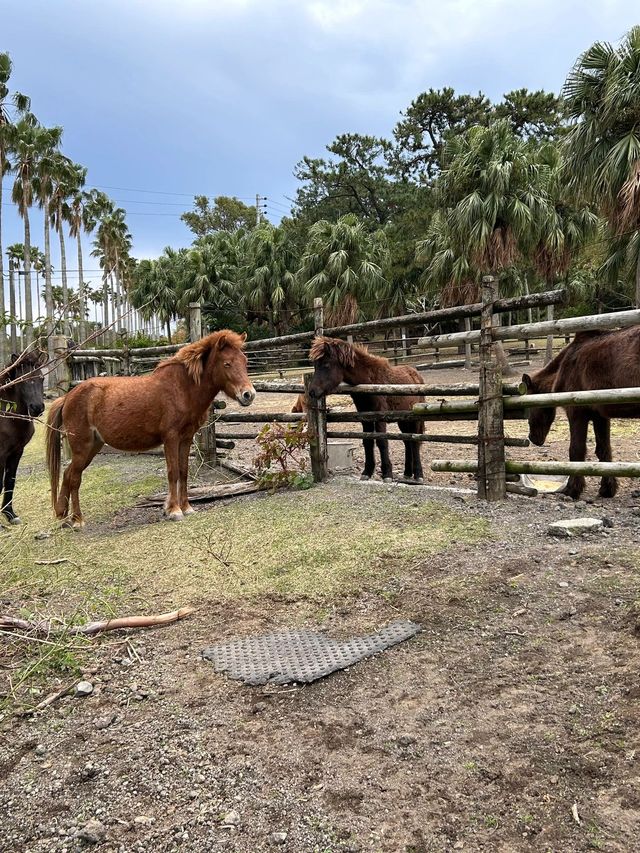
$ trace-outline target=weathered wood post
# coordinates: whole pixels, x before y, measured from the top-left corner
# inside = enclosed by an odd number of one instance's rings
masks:
[[[471,369],[472,346],[470,341],[465,341],[464,346],[465,358],[465,362],[464,366],[467,370]],[[465,332],[471,332],[471,319],[468,317],[464,319],[464,326]]]
[[[553,336],[552,334],[547,337],[546,344],[545,361],[545,365],[551,361],[553,357]],[[551,322],[554,318],[554,305],[548,305],[547,308],[547,320]]]
[[[202,311],[200,303],[189,303],[189,331],[190,341],[194,342],[202,338]]]
[[[496,298],[496,279],[492,276],[484,276],[482,286],[482,302],[480,340],[479,408],[478,419],[478,496],[489,501],[495,501],[504,499],[506,492],[502,382],[501,372],[496,359],[493,344],[493,304]]]
[[[217,463],[215,428],[215,410],[213,406],[209,410],[206,422],[196,435],[196,443],[203,463],[214,468]],[[189,336],[192,343],[203,337],[202,308],[200,303],[189,303]]]
[[[316,297],[314,300],[314,329],[316,337],[323,336],[324,330],[323,301],[321,297]]]
[[[322,482],[327,479],[328,469],[327,430],[326,409],[326,397],[314,398],[310,397],[308,393],[309,387],[313,379],[313,373],[308,372],[304,376],[305,395],[307,403],[307,426],[308,432],[312,475],[315,482]]]
[[[324,395],[320,398],[313,399],[308,395],[308,390],[313,378],[313,373],[306,373],[304,377],[305,397],[307,405],[307,425],[310,447],[311,466],[314,482],[324,482],[327,478],[328,470],[327,430],[326,409],[326,399]],[[324,332],[324,318],[322,298],[316,297],[314,301],[314,332],[316,337],[322,336]]]
[[[65,393],[69,390],[72,378],[71,369],[69,362],[69,353],[66,336],[62,335],[51,335],[54,357],[54,362],[52,371],[54,380],[49,387],[53,386],[58,393]]]

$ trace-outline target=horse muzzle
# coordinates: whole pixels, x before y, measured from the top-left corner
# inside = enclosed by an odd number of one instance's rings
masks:
[[[31,418],[36,418],[43,414],[45,408],[43,404],[28,404],[28,413]]]
[[[236,400],[244,407],[248,407],[254,402],[256,395],[255,389],[251,385],[251,387],[244,390],[236,394]]]

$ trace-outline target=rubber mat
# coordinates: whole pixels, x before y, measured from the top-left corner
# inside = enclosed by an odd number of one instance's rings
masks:
[[[296,630],[282,630],[270,634],[236,639],[209,647],[203,651],[203,657],[212,663],[216,672],[226,673],[230,677],[252,685],[300,683],[308,683],[355,664],[413,636],[421,630],[421,626],[410,621],[398,620],[375,633],[342,641],[332,639],[323,634],[306,629]]]

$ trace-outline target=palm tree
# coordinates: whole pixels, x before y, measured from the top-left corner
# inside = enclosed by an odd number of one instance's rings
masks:
[[[0,56],[0,365],[4,364],[6,360],[5,308],[4,285],[4,264],[2,238],[2,230],[3,178],[10,170],[11,166],[9,155],[11,147],[13,126],[10,113],[12,107],[19,116],[28,111],[30,104],[29,98],[19,93],[10,94],[8,84],[12,70],[12,64],[9,54],[1,51]]]
[[[222,312],[235,308],[240,310],[245,297],[238,285],[244,249],[244,237],[241,231],[233,233],[221,231],[195,240],[192,249],[185,253],[171,254],[166,248],[164,255],[173,260],[174,271],[173,275],[178,297],[178,311],[187,318],[189,303],[205,303]]]
[[[9,262],[9,302],[10,328],[10,339],[12,352],[16,352],[18,348],[17,322],[21,312],[17,309],[16,300],[15,272],[19,277],[19,268],[24,260],[24,248],[23,244],[18,243],[8,246],[6,252]],[[19,294],[19,284],[18,286],[18,296]]]
[[[171,344],[171,331],[170,324],[178,312],[178,300],[177,295],[180,277],[183,273],[175,257],[178,253],[167,246],[160,258],[153,260],[142,260],[136,265],[133,275],[133,283],[130,295],[133,306],[139,309],[143,317],[147,319],[157,316],[166,327],[167,339]]]
[[[51,335],[54,330],[54,309],[50,237],[51,221],[52,197],[54,190],[53,174],[56,167],[56,159],[58,140],[52,139],[51,144],[47,149],[42,151],[37,164],[37,170],[33,180],[33,190],[43,211],[44,239],[44,252],[45,260],[44,264],[45,284],[45,310],[46,318],[45,327],[50,358],[53,358],[53,341]]]
[[[536,243],[544,220],[549,218],[550,202],[546,186],[550,167],[533,159],[531,148],[515,134],[506,119],[485,127],[477,126],[446,141],[443,154],[444,167],[435,184],[437,201],[442,210],[426,240],[418,244],[418,250],[428,262],[427,277],[448,277],[451,287],[475,288],[483,275],[502,275],[518,262],[526,259]],[[509,371],[503,347],[499,345],[495,348],[504,373]]]
[[[619,252],[620,238],[633,236],[640,228],[640,126],[638,108],[640,101],[640,26],[635,26],[627,34],[617,48],[606,42],[596,42],[578,58],[566,81],[563,92],[568,116],[574,121],[563,143],[568,175],[575,190],[597,206],[607,220],[615,244],[614,251]],[[640,252],[635,259],[635,304],[640,308]]]
[[[60,248],[60,264],[62,284],[62,317],[64,334],[69,336],[70,332],[68,317],[69,308],[66,249],[64,234],[64,226],[65,220],[64,207],[69,197],[75,194],[79,187],[78,183],[80,176],[77,165],[63,154],[56,152],[53,159],[53,166],[51,177],[50,215],[52,223],[59,236]]]
[[[24,223],[24,250],[26,342],[31,343],[33,322],[31,284],[31,236],[29,211],[34,199],[34,184],[40,159],[59,144],[62,132],[61,128],[42,128],[31,114],[26,114],[14,127],[12,150],[14,157],[14,171],[16,175],[12,191],[12,200],[17,204],[19,213]]]
[[[298,274],[298,279],[308,296],[322,296],[327,310],[327,322],[339,324],[355,322],[360,312],[359,302],[377,299],[385,284],[383,269],[388,262],[389,255],[384,232],[380,231],[370,233],[363,222],[353,214],[347,214],[334,223],[321,219],[309,229],[309,238]]]
[[[85,322],[86,314],[86,298],[84,284],[82,241],[82,233],[92,231],[95,226],[95,219],[92,215],[89,203],[90,195],[81,189],[85,184],[87,169],[74,163],[76,189],[69,201],[63,204],[63,215],[69,226],[71,237],[75,237],[77,242],[78,276],[78,292],[80,320],[79,325],[79,340],[84,340],[86,336]]]
[[[299,266],[299,257],[285,230],[264,222],[247,236],[246,286],[248,306],[267,315],[270,327],[278,335],[283,334],[284,328],[288,323],[289,317],[298,289],[295,273]]]
[[[111,334],[107,330],[109,323],[109,278],[110,264],[108,238],[105,230],[100,228],[96,234],[92,256],[97,257],[102,271],[103,287],[102,294],[102,314],[105,344],[110,340]],[[94,228],[96,223],[101,222],[113,212],[114,204],[106,194],[98,190],[92,189],[86,202],[87,215],[90,219]]]
[[[562,277],[566,275],[572,263],[580,251],[597,232],[599,227],[599,218],[589,205],[569,198],[566,183],[566,167],[561,157],[560,149],[553,144],[544,144],[536,154],[536,159],[547,167],[545,171],[547,193],[549,197],[549,204],[545,209],[538,240],[533,252],[533,263],[535,269],[550,288]]]

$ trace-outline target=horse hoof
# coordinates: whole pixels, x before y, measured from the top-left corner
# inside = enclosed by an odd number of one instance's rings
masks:
[[[183,512],[180,510],[179,510],[166,514],[167,519],[171,521],[182,521],[184,516]]]
[[[190,506],[185,509],[182,510],[183,514],[184,515],[188,515],[193,514],[197,511],[192,507]]]
[[[85,521],[82,519],[79,520],[78,519],[71,521],[71,528],[75,531],[81,531],[85,526]]]
[[[368,481],[371,479],[370,476],[364,474],[360,476],[360,481]]]
[[[384,483],[393,483],[393,478],[391,477],[386,477],[382,479]]]
[[[22,519],[18,516],[14,516],[8,519],[10,525],[18,525],[22,524]]]
[[[420,485],[423,484],[424,484],[424,478],[422,477],[416,477],[414,481],[415,483]]]

